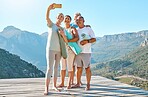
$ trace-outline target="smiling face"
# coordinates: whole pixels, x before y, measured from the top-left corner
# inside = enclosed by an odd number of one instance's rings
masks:
[[[71,21],[71,17],[68,15],[66,15],[64,21],[65,25],[66,24],[68,23],[69,25]]]
[[[81,16],[79,16],[76,21],[77,21],[77,25],[81,28],[84,27],[84,23],[85,21],[83,17]]]
[[[59,13],[57,17],[57,21],[60,25],[61,23],[64,19],[64,15],[61,13]]]
[[[74,20],[77,25],[77,20],[78,16],[82,16],[81,15],[80,13],[76,13],[74,16]]]

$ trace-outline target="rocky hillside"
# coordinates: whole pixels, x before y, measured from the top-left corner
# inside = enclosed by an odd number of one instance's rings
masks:
[[[98,64],[93,68],[93,71],[92,69],[94,75],[100,75],[110,78],[112,78],[123,75],[130,75],[137,76],[141,78],[147,79],[148,81],[148,46],[143,46],[145,47],[140,47],[126,55],[120,59],[115,60],[111,61]]]
[[[145,31],[134,32],[130,33],[126,33],[111,35],[107,35],[103,37],[97,38],[97,40],[96,44],[94,44],[92,48],[93,48],[93,52],[92,61],[94,63],[104,62],[113,60],[118,59],[123,56],[124,56],[131,51],[132,51],[138,47],[139,47],[142,42],[148,37],[148,30],[143,30]]]
[[[27,77],[31,78],[38,77],[43,77],[45,76],[43,72],[41,71],[35,66],[30,63],[27,62],[21,59],[20,58],[19,56],[9,53],[9,52],[2,49],[0,49],[0,78],[29,78]]]
[[[144,38],[146,39],[139,45],[143,47],[144,46],[148,45],[148,38]]]

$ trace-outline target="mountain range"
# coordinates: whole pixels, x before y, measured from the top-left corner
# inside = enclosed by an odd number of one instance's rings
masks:
[[[10,52],[11,53],[18,55],[22,59],[38,67],[40,70],[45,71],[46,69],[46,56],[45,52],[47,37],[48,33],[46,32],[40,35],[38,34],[27,31],[23,31],[13,26],[6,26],[8,27],[4,28],[2,32],[0,32],[0,48],[4,49]],[[96,43],[92,45],[92,64],[109,61],[120,58],[121,57],[125,55],[131,51],[137,48],[148,36],[148,30],[142,30],[144,31],[135,32],[131,32],[118,34],[112,35],[106,35],[102,37],[97,37],[97,39]]]
[[[93,63],[97,63],[109,61],[116,59],[118,59],[123,56],[127,54],[135,49],[140,46],[140,45],[144,40],[148,38],[148,30],[142,30],[144,31],[135,32],[131,32],[118,34],[112,35],[106,35],[102,37],[98,37],[97,40],[97,41],[92,47],[93,51],[92,60]]]
[[[46,42],[44,34],[42,35],[40,35],[26,31],[23,31],[19,29],[12,26],[9,26],[5,28],[4,29],[0,34],[0,48],[4,49],[12,53],[20,56],[20,57],[28,62],[29,62],[36,66],[41,70],[44,70],[46,65],[45,52]]]

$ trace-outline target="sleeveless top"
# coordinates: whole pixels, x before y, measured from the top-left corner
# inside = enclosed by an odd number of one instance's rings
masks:
[[[77,43],[78,42],[68,42],[68,45],[76,55],[80,54],[82,51],[82,50]],[[71,32],[71,28],[67,29],[65,27],[65,31],[64,31],[67,38],[68,39],[72,39],[73,37],[73,36]]]

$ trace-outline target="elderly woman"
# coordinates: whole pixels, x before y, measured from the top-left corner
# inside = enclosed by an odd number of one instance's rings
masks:
[[[61,51],[62,53],[61,47],[63,50],[63,46],[62,48],[60,44],[61,43],[60,36],[58,32],[58,29],[62,27],[60,27],[62,21],[64,20],[64,15],[62,13],[58,14],[56,19],[56,23],[53,23],[49,17],[50,11],[51,10],[55,9],[54,8],[54,6],[53,6],[54,4],[51,4],[48,8],[47,10],[46,17],[48,28],[49,32],[48,30],[48,37],[46,49],[46,53],[47,67],[45,82],[45,88],[44,95],[48,95],[49,86],[50,80],[52,76],[52,73],[54,73],[53,78],[53,89],[57,91],[59,91],[56,86],[57,78],[58,67],[60,62],[61,56]],[[53,71],[53,67],[54,65],[54,69]]]
[[[71,21],[71,17],[68,15],[65,16],[64,24],[65,22],[65,26],[64,30],[60,30],[59,32],[62,36],[67,44],[66,46],[67,52],[68,54],[67,59],[63,59],[62,57],[61,72],[61,85],[60,83],[59,87],[64,87],[64,81],[66,74],[66,66],[68,70],[68,76],[69,76],[68,78],[67,89],[70,89],[71,88],[71,84],[73,76],[73,67],[76,54],[77,55],[82,51],[78,44],[76,43],[79,39],[78,34],[76,28],[70,26]]]

